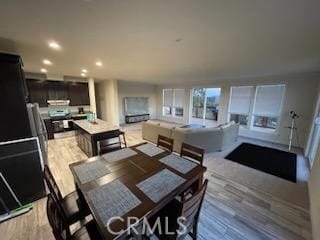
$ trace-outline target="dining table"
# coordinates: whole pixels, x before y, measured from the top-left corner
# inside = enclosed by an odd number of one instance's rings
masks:
[[[153,216],[171,201],[182,194],[187,190],[191,188],[195,191],[201,187],[206,168],[194,161],[180,157],[178,154],[166,151],[150,143],[143,143],[102,155],[92,157],[86,160],[73,163],[69,165],[79,197],[79,205],[88,207],[93,218],[96,222],[99,232],[103,239],[121,239],[129,233],[126,231],[132,227],[132,223],[130,219],[134,218],[140,222]]]

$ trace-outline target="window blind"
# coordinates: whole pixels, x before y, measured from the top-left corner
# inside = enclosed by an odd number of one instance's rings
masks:
[[[268,86],[257,86],[256,91],[255,105],[254,106],[253,114],[258,116],[271,117],[276,117],[280,116],[281,110],[282,101],[285,89],[285,85],[272,85]]]
[[[253,95],[254,87],[252,86],[241,86],[239,87],[231,87],[231,94],[230,98],[229,113],[248,115],[250,110],[251,100]]]
[[[167,106],[171,107],[172,106],[173,96],[173,89],[164,89],[163,92],[163,106]]]
[[[176,107],[183,108],[184,104],[184,89],[174,89],[174,107]]]

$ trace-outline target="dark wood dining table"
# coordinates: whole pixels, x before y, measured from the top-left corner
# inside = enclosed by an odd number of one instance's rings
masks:
[[[74,178],[75,183],[81,202],[89,207],[90,211],[98,226],[98,228],[103,239],[116,239],[124,237],[110,233],[93,206],[86,193],[91,190],[116,180],[120,180],[142,203],[121,217],[126,220],[129,217],[136,217],[141,221],[145,218],[149,218],[158,212],[162,208],[176,197],[191,187],[196,190],[202,185],[203,176],[206,169],[204,166],[198,165],[188,172],[184,174],[174,169],[159,161],[162,158],[172,153],[165,151],[155,156],[151,157],[135,148],[146,143],[142,143],[131,147],[129,147],[138,153],[133,156],[125,158],[121,160],[110,162],[106,161],[102,156],[96,156],[83,161],[73,163],[69,165]],[[146,195],[135,185],[164,169],[167,169],[185,179],[183,183],[156,203],[146,196]],[[97,160],[102,160],[106,167],[111,173],[87,183],[83,184],[81,182],[73,168],[78,165]],[[110,227],[114,231],[124,230],[128,229],[127,221],[117,220],[111,223]]]

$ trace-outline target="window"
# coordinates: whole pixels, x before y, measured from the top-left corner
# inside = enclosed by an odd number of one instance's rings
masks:
[[[192,117],[190,123],[193,124],[200,124],[208,127],[213,126],[215,126],[217,122],[219,113],[219,108],[221,89],[219,88],[194,88],[192,92]]]
[[[163,116],[171,116],[182,117],[183,115],[183,109],[185,92],[184,89],[163,89]]]
[[[164,89],[163,92],[163,114],[164,116],[168,116],[172,115],[172,110],[173,94],[173,89]]]
[[[240,123],[241,126],[247,126],[248,122],[248,115],[238,114],[232,114],[231,112],[230,117],[230,121],[233,121],[237,123]]]
[[[173,89],[174,94],[173,109],[173,115],[175,116],[182,117],[183,115],[184,95],[185,97],[184,91],[185,93],[184,89]]]
[[[169,117],[172,113],[172,111],[171,107],[165,106],[163,106],[163,115],[168,115]]]
[[[253,111],[253,116],[252,127],[258,130],[268,130],[275,131],[278,125],[279,120],[281,113],[282,102],[284,94],[285,86],[283,85],[269,85],[267,86],[257,86],[256,89],[255,101]]]
[[[284,93],[285,89],[285,85],[261,85],[255,87],[251,86],[247,86],[231,87],[230,99],[229,106],[229,121],[234,121],[238,123],[242,126],[255,130],[267,132],[275,132],[279,124]]]
[[[245,127],[248,126],[248,122],[251,104],[252,99],[254,91],[254,87],[252,86],[241,86],[239,87],[231,87],[230,101],[229,106],[229,119],[230,121],[234,121]]]

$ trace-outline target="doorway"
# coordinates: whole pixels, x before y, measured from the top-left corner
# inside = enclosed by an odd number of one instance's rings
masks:
[[[192,115],[190,123],[192,124],[196,124],[203,125],[207,127],[213,127],[217,126],[218,117],[219,111],[220,96],[221,92],[221,88],[196,88],[192,90]]]

